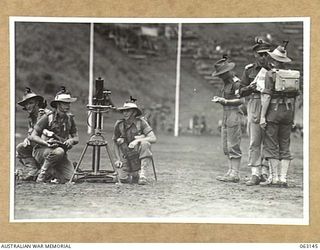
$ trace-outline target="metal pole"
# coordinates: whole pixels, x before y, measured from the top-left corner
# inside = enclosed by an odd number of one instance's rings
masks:
[[[179,134],[179,112],[180,94],[180,75],[181,57],[181,45],[182,29],[182,25],[180,22],[178,25],[178,37],[177,54],[177,58],[176,77],[176,86],[175,105],[175,119],[174,136],[178,136]]]
[[[92,105],[93,93],[93,62],[94,44],[94,24],[92,23],[90,23],[90,42],[89,67],[89,89],[88,104],[91,105]],[[89,124],[88,129],[87,133],[90,134],[92,133],[92,116],[89,116],[90,111],[88,111],[88,116],[90,117]]]

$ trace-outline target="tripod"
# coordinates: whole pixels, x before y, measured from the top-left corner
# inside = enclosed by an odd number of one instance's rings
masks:
[[[102,135],[101,131],[103,123],[103,114],[109,111],[114,106],[94,105],[87,105],[87,108],[91,111],[94,116],[94,134],[92,134],[81,154],[78,162],[76,166],[73,174],[69,182],[70,183],[72,182],[75,176],[79,177],[75,181],[82,181],[111,182],[111,183],[118,182],[120,185],[120,180],[117,173],[114,163],[111,156],[111,152],[108,143]],[[82,161],[87,151],[88,147],[92,147],[92,170],[83,170],[79,171]],[[101,147],[105,148],[113,170],[100,170],[100,165]]]

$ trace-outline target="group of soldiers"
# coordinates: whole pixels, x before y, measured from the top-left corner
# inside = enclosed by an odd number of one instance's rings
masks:
[[[247,129],[249,137],[248,165],[251,169],[251,178],[245,182],[247,186],[255,186],[253,185],[287,187],[287,174],[292,158],[290,151],[290,137],[291,129],[294,124],[295,101],[296,97],[299,93],[299,71],[290,70],[286,70],[286,64],[292,60],[287,55],[286,47],[288,43],[287,41],[273,49],[271,44],[261,39],[257,39],[256,44],[252,47],[255,62],[247,65],[240,80],[232,71],[236,64],[231,62],[227,56],[216,62],[213,76],[221,78],[224,84],[221,97],[214,96],[212,101],[223,105],[222,136],[222,145],[224,153],[228,160],[229,168],[226,174],[216,177],[217,180],[225,182],[240,182],[240,166],[242,155],[240,147],[241,137],[241,121],[242,113],[240,107],[247,99]]]
[[[251,169],[251,177],[245,184],[249,186],[259,185],[264,186],[275,185],[287,188],[287,174],[292,158],[290,151],[290,136],[291,128],[294,122],[295,99],[299,92],[299,72],[284,69],[286,64],[291,61],[286,52],[287,42],[273,49],[272,45],[262,40],[257,40],[253,48],[255,62],[246,66],[241,79],[237,78],[233,72],[235,65],[227,56],[216,62],[213,76],[221,78],[223,82],[222,97],[214,96],[212,101],[223,105],[222,134],[222,148],[228,160],[228,170],[226,174],[217,177],[217,180],[225,182],[239,182],[242,153],[240,148],[242,111],[240,107],[247,98],[248,132],[250,141],[248,165]],[[20,180],[42,182],[66,183],[74,176],[74,166],[68,158],[67,154],[70,149],[79,142],[78,132],[74,117],[70,110],[70,105],[78,99],[73,97],[65,87],[61,87],[50,104],[52,109],[48,109],[43,96],[35,94],[30,88],[27,88],[22,99],[18,103],[29,114],[28,121],[28,134],[24,141],[16,146],[17,157],[23,165],[25,172],[19,176]],[[123,183],[137,183],[142,185],[147,184],[146,169],[150,168],[152,159],[151,143],[155,143],[157,139],[150,125],[142,116],[142,111],[137,105],[135,99],[130,98],[123,106],[117,109],[123,115],[123,119],[118,120],[115,125],[113,135],[115,163],[119,180]]]
[[[71,103],[75,102],[77,98],[72,97],[70,93],[65,87],[61,87],[55,96],[54,100],[50,102],[51,109],[46,108],[47,105],[44,97],[33,92],[30,88],[26,88],[23,98],[17,103],[29,114],[28,119],[28,133],[24,141],[18,144],[16,148],[16,155],[23,166],[23,170],[17,173],[19,179],[23,181],[35,181],[39,183],[66,183],[73,177],[75,170],[75,165],[68,158],[67,154],[70,149],[79,142],[78,130],[75,121],[74,116],[70,111]],[[123,114],[123,119],[118,120],[115,125],[113,138],[115,155],[115,166],[118,168],[117,173],[119,180],[123,183],[137,183],[143,185],[147,184],[146,169],[150,167],[152,158],[151,144],[156,142],[156,137],[146,120],[140,117],[142,112],[135,102],[136,100],[131,98],[123,106],[117,109]]]

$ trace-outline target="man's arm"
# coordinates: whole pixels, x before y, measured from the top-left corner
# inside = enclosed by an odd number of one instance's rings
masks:
[[[262,93],[261,96],[261,107],[262,105],[261,112],[260,121],[260,125],[264,130],[267,124],[266,121],[266,116],[269,106],[271,98],[271,96],[270,94]]]
[[[45,114],[43,117],[41,117],[35,125],[33,130],[29,136],[28,137],[29,140],[34,142],[38,144],[43,146],[50,147],[50,145],[48,142],[41,138],[42,133],[45,127],[46,129],[48,122],[48,118]]]

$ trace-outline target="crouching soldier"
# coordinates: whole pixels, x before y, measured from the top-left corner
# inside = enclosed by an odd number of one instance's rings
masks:
[[[290,139],[291,129],[294,122],[295,103],[295,99],[299,92],[299,71],[289,70],[285,70],[285,63],[292,61],[287,55],[286,47],[287,43],[286,41],[283,46],[279,46],[273,51],[268,53],[273,60],[274,68],[267,72],[265,80],[265,88],[262,92],[261,101],[262,106],[260,122],[261,127],[265,130],[265,135],[263,149],[265,158],[269,159],[270,169],[270,175],[268,180],[259,184],[263,186],[270,185],[279,185],[282,187],[287,187],[287,174],[292,158],[290,151]]]
[[[16,153],[17,157],[24,167],[21,172],[21,176],[18,178],[25,181],[35,181],[38,175],[39,165],[36,161],[32,155],[33,148],[35,144],[31,142],[28,138],[31,134],[34,126],[39,119],[40,119],[42,115],[51,113],[50,109],[46,109],[46,102],[43,97],[34,93],[31,89],[27,87],[23,96],[22,100],[18,102],[18,105],[22,106],[25,111],[29,114],[28,119],[28,135],[23,142],[19,143],[16,148]]]
[[[222,176],[218,176],[216,179],[220,181],[229,182],[240,182],[240,166],[242,154],[240,147],[241,137],[241,123],[243,115],[242,111],[240,109],[240,105],[244,103],[244,99],[237,97],[236,92],[240,85],[239,79],[234,75],[232,71],[235,66],[234,62],[229,62],[227,57],[223,58],[215,63],[215,72],[211,75],[218,77],[223,81],[224,85],[222,91],[222,97],[214,96],[212,100],[214,102],[221,104],[223,108],[223,115],[221,132],[222,138],[222,144],[224,153],[227,157],[229,166],[229,168],[226,174]]]
[[[152,155],[151,144],[156,142],[156,137],[150,126],[145,119],[139,117],[142,113],[136,104],[135,99],[131,98],[131,100],[124,103],[123,107],[117,109],[123,113],[123,119],[117,121],[115,125],[113,138],[116,160],[115,164],[118,169],[119,167],[119,177],[121,182],[128,183],[136,182],[141,185],[147,184],[146,170],[152,167],[151,163],[152,159],[150,158]]]
[[[37,143],[34,149],[33,155],[41,166],[40,172],[37,178],[36,182],[43,182],[47,181],[49,177],[61,183],[67,182],[72,176],[74,169],[72,164],[67,157],[67,151],[71,149],[73,145],[77,144],[79,140],[76,125],[74,120],[74,116],[70,113],[70,105],[78,99],[76,98],[72,98],[69,92],[63,86],[61,89],[56,95],[54,101],[51,102],[51,106],[55,109],[50,115],[44,115],[36,124],[30,138],[33,142]]]

